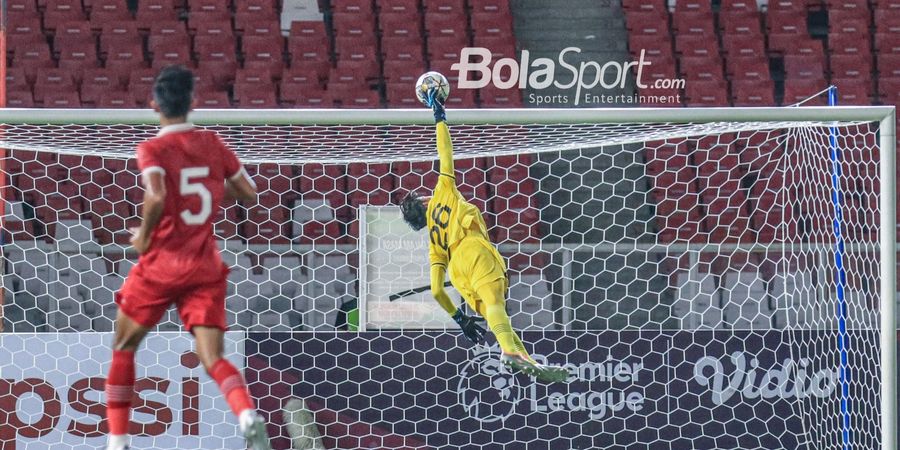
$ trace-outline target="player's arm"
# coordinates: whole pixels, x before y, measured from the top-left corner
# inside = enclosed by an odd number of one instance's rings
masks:
[[[453,160],[453,151],[449,128],[446,122],[446,115],[444,106],[436,96],[437,90],[433,88],[428,93],[428,97],[429,106],[433,109],[436,125],[437,148],[440,162],[440,175],[448,177],[453,180],[455,185],[455,172]]]
[[[226,180],[226,194],[229,199],[241,201],[250,201],[256,198],[257,194],[257,189],[256,185],[249,176],[244,168],[242,167],[239,173]]]
[[[443,263],[433,263],[431,266],[431,291],[433,296],[439,305],[451,316],[457,312],[457,308],[453,303],[446,291],[444,285],[445,285],[446,267]]]
[[[144,170],[142,177],[144,180],[145,190],[142,203],[142,221],[140,226],[133,234],[131,241],[135,249],[138,253],[142,253],[146,252],[151,243],[152,232],[159,223],[163,212],[167,193],[164,178],[165,172],[160,167],[151,167]]]

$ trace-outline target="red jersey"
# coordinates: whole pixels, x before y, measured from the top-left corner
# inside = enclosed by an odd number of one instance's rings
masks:
[[[226,146],[215,132],[197,129],[190,124],[165,126],[156,137],[139,144],[137,149],[138,165],[144,179],[151,172],[163,173],[167,193],[161,219],[152,233],[150,247],[140,258],[132,272],[148,281],[166,286],[170,288],[207,283],[223,279],[227,269],[223,263],[214,238],[213,224],[225,194],[225,180],[247,175],[235,153]]]

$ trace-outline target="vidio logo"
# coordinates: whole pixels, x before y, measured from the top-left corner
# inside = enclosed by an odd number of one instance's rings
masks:
[[[516,383],[515,376],[500,363],[500,351],[496,347],[478,346],[473,356],[460,372],[460,379],[457,389],[459,401],[469,415],[481,422],[488,423],[502,421],[512,415],[520,396],[520,390]]]

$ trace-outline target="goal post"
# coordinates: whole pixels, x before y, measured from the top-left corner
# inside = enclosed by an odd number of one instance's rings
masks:
[[[497,109],[448,111],[461,190],[484,210],[492,236],[509,265],[511,318],[536,356],[571,367],[573,383],[565,388],[539,386],[491,367],[493,349],[470,349],[439,316],[423,285],[428,270],[410,253],[427,246],[425,234],[406,232],[392,207],[397,194],[433,186],[429,167],[435,160],[433,120],[428,110],[199,110],[191,113],[192,123],[218,131],[247,164],[264,194],[258,205],[228,205],[215,229],[229,267],[229,321],[253,343],[241,346],[254,380],[298,384],[299,388],[260,389],[276,412],[294,395],[319,422],[324,443],[358,432],[388,442],[441,447],[443,435],[463,434],[459,445],[484,445],[499,435],[523,446],[544,439],[515,431],[516,426],[552,427],[569,448],[687,441],[751,447],[844,448],[878,444],[884,450],[897,448],[897,327],[896,120],[894,106],[839,107],[644,109]],[[109,331],[110,294],[135,258],[122,233],[134,220],[140,193],[132,162],[135,144],[157,132],[158,117],[150,110],[1,109],[0,176],[5,214],[19,224],[3,223],[6,296],[30,311],[7,313],[10,332],[36,318],[31,331],[92,333]],[[350,300],[359,308],[360,333],[339,333],[335,320]],[[442,402],[451,397],[458,405],[421,405],[406,392],[427,381]],[[292,378],[288,348],[315,373],[308,380]],[[346,385],[325,381],[328,368],[345,373]],[[764,432],[756,436],[742,424],[748,413]],[[830,142],[844,149],[842,162],[829,159]],[[345,399],[372,391],[352,412]],[[448,428],[434,429],[413,418],[419,415]],[[327,423],[342,423],[342,435],[333,437]],[[849,357],[836,343],[850,336]],[[846,232],[845,246],[834,235]]]

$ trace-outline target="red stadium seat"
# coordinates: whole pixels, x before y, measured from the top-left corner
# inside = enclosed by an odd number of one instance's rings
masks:
[[[389,106],[401,108],[413,108],[419,106],[419,102],[415,94],[413,89],[411,89],[408,83],[388,83],[386,86],[386,95]]]
[[[105,69],[92,69],[85,71],[82,78],[81,91],[81,98],[82,102],[96,104],[103,93],[110,92],[120,91],[122,87],[121,81],[116,74]]]
[[[7,26],[7,51],[11,54],[15,54],[16,49],[36,44],[46,44],[46,40],[42,32],[40,20],[34,15],[16,19],[11,19]]]
[[[178,15],[175,0],[140,0],[137,6],[136,21],[140,23],[145,23],[163,22],[178,19]],[[182,2],[178,0],[179,5]]]
[[[443,36],[439,37],[432,37],[428,39],[427,51],[429,59],[435,60],[439,59],[454,60],[458,62],[460,59],[460,50],[468,45],[467,40],[462,36]]]
[[[331,97],[330,92],[322,89],[310,90],[312,89],[306,89],[293,99],[293,106],[297,108],[330,108],[334,107],[334,101]]]
[[[132,13],[128,10],[127,3],[120,0],[92,0],[90,11],[90,19],[91,27],[98,30],[102,29],[105,23],[117,21],[133,20]]]
[[[858,78],[832,78],[832,84],[837,87],[837,105],[872,105],[872,81]]]
[[[521,92],[518,88],[502,90],[492,86],[488,86],[479,91],[480,103],[481,107],[514,108],[522,106]]]
[[[195,95],[198,108],[218,109],[231,107],[227,92],[221,91],[206,91],[204,92],[199,92]]]
[[[136,108],[137,104],[134,98],[130,93],[118,91],[114,91],[112,92],[106,92],[101,95],[97,104],[98,107],[103,108]]]
[[[733,80],[731,87],[733,105],[737,107],[754,106],[776,106],[774,99],[774,83],[770,80],[765,81],[755,80]]]
[[[869,57],[856,54],[848,55],[832,55],[830,58],[830,69],[832,78],[852,78],[865,79],[870,77],[873,72],[872,60]]]
[[[9,91],[25,90],[26,89],[30,91],[30,83],[24,70],[20,68],[8,68],[5,77],[6,89]]]
[[[386,60],[383,67],[383,75],[386,83],[414,83],[421,74],[428,70],[423,61]]]
[[[458,14],[465,13],[465,0],[423,0],[423,5],[425,9],[426,13],[454,13]]]
[[[24,46],[16,49],[13,58],[12,67],[23,69],[28,77],[34,77],[37,72],[41,70],[55,67],[55,64],[51,58],[50,50],[47,43],[41,44],[33,44]]]
[[[196,55],[199,62],[198,67],[201,71],[204,71],[211,75],[211,81],[216,90],[224,89],[234,78],[234,75],[237,68],[236,53],[232,43],[227,40],[218,40],[207,38],[203,40],[198,40],[195,50]]]
[[[54,36],[53,45],[55,51],[59,53],[68,49],[77,48],[83,48],[87,45],[95,45],[96,42],[90,26],[87,22],[80,21],[78,22],[67,22],[59,25]]]
[[[303,67],[293,67],[283,72],[281,83],[283,85],[293,84],[312,87],[321,87],[321,81],[316,70]]]
[[[185,46],[184,45],[159,45],[153,53],[152,64],[152,68],[159,70],[165,67],[173,65],[184,65],[190,68],[194,66],[191,57],[190,48]]]
[[[399,14],[418,13],[418,0],[377,0],[376,3],[379,9],[379,15],[392,14]]]
[[[900,54],[900,35],[891,32],[889,33],[876,33],[875,38],[875,49],[878,54]]]
[[[900,54],[883,54],[878,56],[877,65],[878,63],[878,78],[900,78]]]
[[[150,27],[150,33],[148,39],[148,49],[152,54],[161,46],[165,46],[190,48],[191,41],[184,23],[179,21],[160,21],[158,22],[153,22]]]
[[[421,16],[416,12],[408,14],[383,14],[379,16],[379,27],[383,34],[382,39],[389,38],[402,38],[419,40],[421,43]]]
[[[710,60],[706,58],[699,58],[697,63],[682,64],[683,70],[683,74],[688,84],[697,81],[719,81],[724,80],[724,77],[721,62],[714,60]]]
[[[261,21],[278,21],[278,13],[275,8],[273,0],[242,0],[235,3],[236,8],[234,18],[235,29],[240,31],[245,30],[250,24],[257,23]]]
[[[475,92],[475,90],[469,89],[457,90],[447,100],[448,107],[457,109],[468,108],[473,108],[477,107]]]
[[[734,57],[766,57],[764,38],[760,35],[732,35],[723,34],[723,51],[727,56]]]
[[[474,46],[487,48],[491,50],[493,60],[495,61],[504,58],[517,58],[517,53],[514,41],[505,36],[489,35],[477,35],[473,38]]]
[[[364,44],[374,43],[376,40],[374,17],[356,14],[335,14],[333,17],[333,27],[336,38],[350,38],[355,39]]]
[[[672,28],[677,38],[679,35],[688,34],[710,36],[715,36],[715,30],[713,16],[711,11],[696,12],[692,11],[676,11],[672,16]]]
[[[130,72],[127,77],[128,83],[127,81],[128,90],[132,95],[137,103],[142,105],[147,103],[151,96],[151,89],[158,71],[151,69],[137,69]]]
[[[833,54],[853,54],[862,55],[871,58],[871,50],[868,39],[860,39],[858,34],[851,34],[843,33],[841,34],[829,34],[828,43],[829,52]]]
[[[770,9],[766,16],[766,24],[770,33],[779,34],[791,34],[807,36],[808,34],[805,14],[797,14],[796,11],[784,10],[774,10]]]
[[[675,3],[675,13],[688,12],[694,12],[711,13],[711,9],[710,2],[706,2],[701,0],[682,0]]]
[[[824,53],[822,41],[805,37],[801,37],[791,34],[769,34],[768,37],[769,50],[787,55],[814,56],[821,57]]]
[[[707,36],[686,34],[688,35],[676,35],[675,40],[675,49],[676,53],[692,57],[718,57],[719,53],[718,43],[713,39],[711,39]]]
[[[10,90],[7,94],[7,107],[16,108],[31,108],[35,106],[31,90],[27,89],[25,90]]]
[[[242,226],[242,236],[251,244],[285,244],[289,243],[289,239],[286,233],[289,219],[289,214],[286,207],[281,206],[275,207],[252,207],[247,212],[247,219]]]
[[[722,36],[747,35],[762,37],[762,30],[760,16],[757,12],[721,12],[719,15],[719,27],[722,32]]]
[[[644,52],[645,56],[650,58],[673,57],[674,53],[671,38],[666,35],[632,35],[629,36],[629,50],[632,56],[636,59],[640,57],[641,52]]]
[[[278,39],[283,40],[280,24],[277,19],[273,20],[250,20],[246,22],[243,31],[243,38],[268,38],[272,40]]]
[[[201,21],[212,20],[230,19],[229,0],[188,0],[188,10],[190,14],[190,20],[194,20],[198,17]]]
[[[47,0],[46,8],[43,15],[43,27],[48,30],[55,30],[61,23],[76,21],[85,21],[86,17],[82,8],[81,0]]]
[[[244,61],[243,69],[263,70],[267,71],[279,79],[284,68],[283,43],[280,41],[274,41],[264,38],[264,41],[250,40],[243,45]]]
[[[114,70],[118,73],[121,79],[125,79],[125,74],[129,74],[132,70],[146,68],[143,55],[143,50],[141,46],[130,42],[126,43],[111,42],[107,50],[106,64],[106,68]]]
[[[470,16],[472,29],[474,36],[496,36],[505,37],[509,40],[512,35],[512,19],[510,15],[492,14],[473,14]]]
[[[54,92],[69,91],[75,90],[75,82],[72,77],[72,73],[66,70],[54,69],[48,69],[40,72],[37,76],[34,87],[34,99],[38,102],[44,102],[45,96]]]
[[[785,79],[783,106],[791,105],[805,100],[822,90],[825,84],[824,80],[818,79]],[[825,104],[824,96],[820,96],[812,99],[804,105],[810,106]]]
[[[10,18],[16,18],[23,16],[37,15],[38,11],[34,0],[9,0],[6,4],[7,11],[6,11]]]
[[[729,98],[727,92],[727,86],[724,81],[694,81],[685,85],[685,101],[688,106],[729,106]]]
[[[720,7],[720,12],[739,12],[754,13],[758,12],[757,2],[754,0],[722,0]]]
[[[823,79],[825,75],[824,65],[824,61],[822,57],[814,56],[806,56],[787,55],[784,59],[785,77],[795,79]]]
[[[630,34],[651,35],[662,35],[669,36],[668,18],[668,14],[657,12],[643,12],[641,13],[631,13],[627,15],[626,25]]]
[[[340,102],[341,106],[345,108],[382,108],[379,92],[372,90],[363,90],[359,89],[350,91],[344,90],[333,90],[329,89],[334,99]]]
[[[251,92],[255,92],[263,90],[271,90],[273,76],[270,72],[244,69],[237,72],[234,87],[234,101],[240,104],[245,100],[243,97],[245,93]]]
[[[43,104],[45,108],[78,108],[82,107],[77,91],[72,90],[68,91],[47,92],[44,97]]]
[[[136,21],[122,21],[103,24],[103,29],[100,35],[100,51],[101,55],[106,55],[111,44],[116,44],[120,47],[125,45],[132,46],[137,45],[139,46],[143,44],[143,40],[139,32]]]
[[[751,56],[749,57],[735,57],[726,59],[726,73],[732,80],[749,80],[766,81],[770,80],[769,62],[767,57],[763,56]]]
[[[372,6],[372,2],[368,0],[333,0],[331,5],[334,12],[339,13],[365,15],[372,15],[373,11]]]
[[[85,70],[99,67],[96,52],[96,44],[92,41],[87,41],[78,46],[72,45],[67,47],[60,52],[58,67],[72,72],[77,79],[80,79],[81,75]]]
[[[459,13],[426,13],[424,23],[425,29],[430,38],[439,37],[464,37],[467,33],[466,27],[467,19],[466,15]]]

